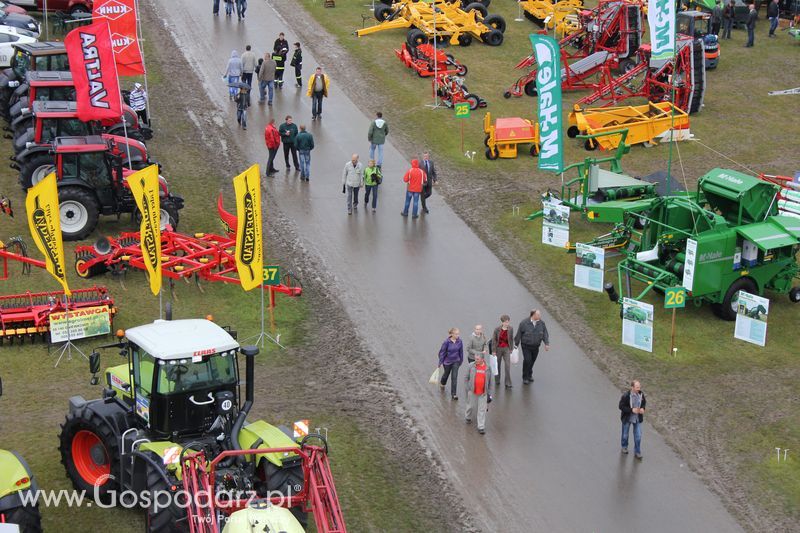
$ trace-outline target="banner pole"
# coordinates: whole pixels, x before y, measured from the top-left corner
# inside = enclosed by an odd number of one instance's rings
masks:
[[[671,175],[673,151],[673,145],[675,141],[674,122],[675,124],[675,78],[677,62],[676,53],[677,55],[677,33],[673,37],[673,54],[671,59],[672,63],[672,75],[670,80],[671,90],[670,102],[672,107],[671,112],[671,118],[669,142],[668,163],[666,185],[666,194],[668,197],[671,193]],[[673,30],[675,27],[675,23],[673,22]],[[692,50],[692,54],[694,57],[693,48]]]
[[[44,20],[43,20],[45,28],[45,40],[49,40],[49,33],[48,12],[48,1],[44,0],[44,6],[43,4],[44,12]]]
[[[264,322],[264,284],[262,281],[261,288],[261,332],[259,338],[261,344],[262,350],[264,347],[264,337],[265,333]]]
[[[138,43],[140,54],[142,61],[142,67],[144,71],[144,82],[146,97],[147,114],[149,123],[148,126],[152,123],[152,117],[153,119],[152,111],[149,105],[149,91],[145,55],[143,47],[143,35],[139,13],[139,0],[135,0],[135,9]]]
[[[122,117],[124,136],[129,140],[127,129],[127,122],[125,118],[124,102],[122,96],[121,90],[119,87],[119,80],[120,80],[117,66],[115,53],[113,50],[113,42],[112,45],[112,54],[115,58],[113,63],[118,84],[118,95]],[[132,164],[129,141],[125,143],[127,153],[129,170],[132,170]],[[110,26],[106,19],[106,23],[109,30],[109,36],[111,33]]]

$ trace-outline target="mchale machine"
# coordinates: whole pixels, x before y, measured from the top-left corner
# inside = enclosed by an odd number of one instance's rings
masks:
[[[260,531],[301,531],[311,511],[319,532],[345,532],[345,526],[327,459],[327,443],[321,435],[310,435],[297,443],[286,431],[263,420],[246,421],[254,402],[256,346],[239,347],[235,332],[204,319],[172,320],[169,306],[166,319],[129,329],[120,342],[102,347],[117,349],[127,362],[105,369],[105,386],[101,398],[87,400],[80,396],[70,397],[68,412],[59,436],[61,459],[73,487],[107,500],[120,491],[132,491],[151,503],[147,510],[147,532],[217,532],[227,513],[241,509],[248,513],[273,502],[291,510],[295,521],[276,529],[261,521]],[[95,350],[89,357],[93,383],[97,383],[101,355]],[[239,359],[245,357],[245,394],[242,398]],[[244,527],[233,531],[252,531],[253,522]],[[255,508],[247,508],[247,501],[255,501]]]
[[[450,74],[440,74],[433,78],[434,90],[436,94],[447,107],[453,108],[456,104],[465,102],[469,104],[471,111],[488,105],[484,99],[477,95],[469,92],[462,77]]]
[[[562,73],[562,90],[595,89],[602,83],[592,78],[614,69],[618,69],[624,72],[634,67],[636,54],[641,44],[643,29],[641,5],[627,0],[607,0],[601,2],[596,9],[580,11],[581,29],[563,38],[560,42]],[[533,53],[516,65],[517,70],[531,69],[519,79],[504,94],[505,98],[523,95],[536,96],[537,59]]]
[[[460,76],[465,76],[468,70],[466,66],[457,61],[452,55],[444,52],[440,49],[435,49],[433,45],[429,44],[423,44],[416,46],[403,43],[400,49],[396,49],[395,53],[400,60],[409,68],[415,71],[419,77],[429,77],[438,74],[454,74]]]

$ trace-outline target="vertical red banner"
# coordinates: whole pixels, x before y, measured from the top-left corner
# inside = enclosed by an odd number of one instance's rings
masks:
[[[136,0],[95,0],[93,6],[93,16],[95,20],[104,19],[108,21],[116,61],[119,75],[128,76],[144,74],[145,70],[143,65],[142,54],[137,29],[137,15],[135,7]]]
[[[111,35],[107,22],[103,21],[74,29],[65,37],[64,41],[76,90],[77,110],[78,116],[82,121],[112,119],[118,119],[122,114],[119,84],[114,61],[114,55],[111,49]]]

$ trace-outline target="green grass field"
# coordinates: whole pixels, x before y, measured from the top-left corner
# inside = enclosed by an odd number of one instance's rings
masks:
[[[319,1],[303,0],[304,7],[354,58],[369,85],[374,86],[376,98],[362,107],[366,115],[381,109],[392,127],[392,135],[413,150],[431,148],[434,158],[447,164],[446,180],[462,182],[452,188],[485,206],[480,215],[487,217],[496,237],[512,239],[517,260],[532,264],[583,321],[591,325],[601,347],[646,381],[648,392],[662,397],[661,409],[671,411],[670,422],[696,428],[688,446],[719,446],[730,469],[744,482],[751,499],[796,521],[800,516],[800,471],[797,460],[776,463],[774,447],[800,448],[798,398],[800,394],[800,341],[793,333],[799,310],[783,295],[771,297],[768,342],[764,349],[733,339],[733,324],[718,320],[708,307],[680,309],[677,320],[677,356],[669,354],[670,312],[663,310],[663,300],[652,294],[645,299],[656,307],[655,342],[653,354],[621,347],[619,311],[604,295],[573,288],[574,256],[541,244],[541,222],[524,222],[524,216],[540,209],[538,193],[560,189],[559,177],[539,171],[525,149],[516,160],[487,161],[483,155],[482,110],[474,111],[469,119],[456,119],[452,110],[425,107],[432,102],[431,83],[405,68],[392,52],[405,41],[405,30],[391,30],[359,38],[352,31],[375,22],[364,2],[338,2],[335,9],[324,9]],[[691,129],[697,141],[676,143],[672,161],[673,183],[693,190],[698,178],[716,166],[746,172],[791,175],[800,169],[800,127],[796,115],[798,96],[766,96],[769,91],[796,87],[800,46],[781,30],[775,39],[767,39],[768,23],[761,12],[754,49],[744,49],[746,31],[734,29],[733,40],[722,40],[720,67],[708,73],[704,109],[691,117]],[[531,51],[528,35],[540,29],[528,20],[518,22],[515,2],[494,0],[488,10],[506,18],[505,44],[495,49],[475,42],[468,48],[452,47],[447,50],[470,69],[465,81],[471,92],[487,99],[492,116],[535,117],[536,99],[527,97],[504,99],[502,94],[522,72],[513,66]],[[668,145],[649,148],[633,146],[622,165],[633,176],[667,169]],[[570,238],[574,242],[586,241],[611,229],[581,220],[573,213]],[[565,139],[567,164],[599,154],[585,151],[577,140]],[[674,401],[700,393],[706,408],[696,413]],[[583,93],[563,93],[565,113]],[[473,162],[464,156],[464,150],[477,152]],[[605,275],[616,283],[617,273],[610,269]],[[456,207],[459,198],[447,198]],[[462,123],[465,148],[461,149]],[[702,459],[694,465],[703,471]]]

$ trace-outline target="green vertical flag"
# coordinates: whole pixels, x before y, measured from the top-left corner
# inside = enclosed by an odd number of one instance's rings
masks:
[[[555,39],[544,35],[530,34],[531,42],[538,66],[536,81],[538,96],[538,119],[540,138],[540,150],[538,168],[558,173],[564,168],[564,156],[562,118],[561,61],[559,45]]]

